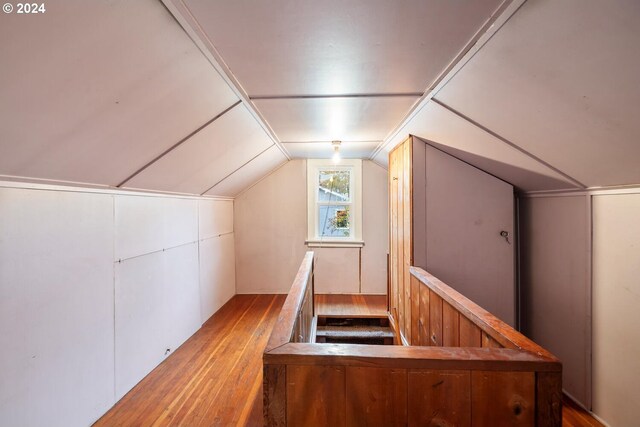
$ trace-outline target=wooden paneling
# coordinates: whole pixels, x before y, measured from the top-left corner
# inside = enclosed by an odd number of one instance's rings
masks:
[[[269,426],[280,427],[286,426],[286,365],[264,365],[263,382],[264,406],[265,424]]]
[[[420,283],[414,276],[410,275],[411,293],[411,322],[412,336],[411,345],[420,345]]]
[[[443,303],[442,298],[433,292],[429,290],[429,317],[430,321],[429,338],[431,345],[438,346],[443,346],[442,323],[442,309]]]
[[[391,369],[356,367],[347,367],[346,394],[346,413],[347,427],[365,426],[371,427],[376,426],[384,427],[399,426],[406,426],[407,418],[407,371],[403,369]]]
[[[464,316],[460,314],[459,319],[459,347],[482,347],[482,341],[481,337],[482,333],[481,329],[477,327],[474,323]]]
[[[314,254],[312,251],[308,251],[305,256],[296,275],[289,294],[286,299],[279,317],[279,320],[271,334],[266,349],[270,350],[290,341],[293,337],[297,319],[306,297],[308,297],[308,289],[313,286],[313,258]],[[313,298],[313,292],[311,292],[311,298]],[[310,307],[314,308],[313,302]]]
[[[411,267],[411,273],[430,289],[431,294],[437,294],[445,301],[453,306],[463,316],[470,320],[478,327],[505,348],[523,350],[540,355],[550,360],[558,360],[553,354],[515,330],[510,326],[465,297],[444,283],[434,276],[419,268]]]
[[[420,303],[419,313],[420,333],[420,339],[419,345],[424,346],[428,346],[432,345],[430,339],[430,297],[429,299],[430,292],[428,286],[419,285]]]
[[[191,426],[232,425],[257,427],[263,425],[262,404],[262,353],[269,331],[277,320],[278,311],[284,300],[284,296],[262,295],[238,295],[233,298],[190,339],[128,394],[107,414],[98,422],[96,426],[163,425],[186,425]],[[407,379],[409,425],[417,425],[412,422],[417,416],[421,426],[430,424],[422,421],[430,411],[426,405],[435,401],[440,415],[455,407],[450,399],[443,400],[431,393],[433,385],[441,380],[430,379],[429,373],[438,374],[446,378],[440,387],[449,388],[459,396],[461,380],[456,379],[457,372],[450,369],[414,368],[409,371]],[[564,404],[564,427],[603,426],[576,405]],[[270,390],[266,395],[274,396],[286,393],[283,365],[265,364],[275,370],[277,382],[266,383],[265,390]],[[283,405],[271,409],[276,415],[266,425],[284,425]],[[427,350],[445,353],[457,351],[468,356],[468,349],[427,348]],[[419,347],[385,346],[405,352],[422,351]],[[348,346],[358,348],[361,361],[365,346]],[[496,351],[514,354],[514,350],[497,349]],[[418,390],[423,384],[427,386],[426,390]],[[481,355],[483,349],[478,349],[477,357]],[[445,398],[451,392],[444,392]]]
[[[423,141],[416,138],[412,138],[412,167],[411,171],[412,185],[412,235],[413,259],[412,266],[416,266],[421,268],[426,269],[426,253],[427,249],[426,244],[426,167],[426,146]]]
[[[536,413],[537,427],[548,427],[560,425],[562,420],[562,374],[557,372],[538,372],[536,375]]]
[[[471,390],[472,408],[474,427],[517,426],[533,426],[535,419],[535,372],[504,372],[472,371],[471,376]]]
[[[408,427],[429,426],[471,426],[471,383],[469,371],[420,371],[410,370],[408,374]]]
[[[403,278],[405,321],[405,335],[407,342],[412,343],[412,327],[413,323],[411,295],[411,286],[409,269],[413,264],[413,247],[412,243],[414,238],[411,227],[412,225],[412,202],[412,182],[411,178],[412,172],[412,154],[413,138],[409,138],[403,145],[403,183],[402,181],[403,194],[402,198],[403,204],[403,247],[398,249],[403,251]]]
[[[310,427],[319,426],[346,426],[345,405],[345,368],[340,366],[324,366],[288,365],[287,370],[287,426],[306,426]]]
[[[395,248],[397,255],[398,307],[398,313],[399,317],[398,321],[401,334],[406,338],[406,320],[404,278],[404,264],[405,260],[404,247],[404,239],[409,238],[404,232],[404,175],[404,153],[403,146],[396,148],[396,168],[395,177],[397,177],[396,185],[398,189],[397,198],[397,208],[398,214],[396,227],[398,235],[397,243]]]
[[[390,240],[389,245],[389,262],[390,292],[389,297],[390,311],[394,318],[397,324],[399,320],[398,305],[398,253],[397,249],[398,235],[398,188],[397,165],[397,151],[393,150],[389,155],[389,207],[390,211],[389,218],[389,236]]]
[[[501,348],[502,346],[501,344],[489,335],[486,332],[482,331],[481,338],[481,346],[487,348]]]
[[[459,347],[459,313],[449,304],[443,301],[442,310],[442,322],[443,346],[448,347]]]

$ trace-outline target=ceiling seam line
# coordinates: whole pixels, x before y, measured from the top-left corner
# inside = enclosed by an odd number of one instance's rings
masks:
[[[267,151],[271,148],[277,144],[273,143],[269,146],[268,147],[261,151],[253,157],[227,175],[199,195],[203,196],[209,191],[232,175],[237,172],[245,166],[247,165]]]
[[[435,98],[430,100],[444,108],[458,117],[477,127],[504,143],[517,150],[528,157],[561,175],[583,189],[587,189],[587,186],[581,182],[533,154],[502,136],[479,123],[467,116],[449,106],[443,102]]]
[[[336,140],[312,140],[310,141],[281,141],[282,144],[314,144],[327,143],[331,143]],[[383,142],[380,140],[340,140],[342,144],[343,143],[376,143]]]
[[[409,92],[405,93],[364,93],[342,94],[314,94],[292,95],[263,95],[249,96],[249,99],[254,100],[277,100],[300,99],[322,99],[345,98],[376,98],[399,97],[420,97],[424,95],[424,92]]]
[[[244,104],[254,118],[263,129],[267,135],[275,144],[288,161],[292,159],[287,150],[282,145],[277,135],[265,118],[252,101],[247,93],[224,60],[222,56],[218,51],[206,32],[188,6],[183,0],[173,0],[172,4],[189,29],[186,28],[181,24],[186,33],[207,60],[230,88]],[[160,0],[165,3],[172,0]],[[196,33],[191,35],[190,30]],[[180,22],[177,16],[173,16]]]
[[[499,31],[520,9],[528,0],[505,0],[492,15],[487,21],[434,82],[426,89],[422,97],[410,110],[399,124],[386,136],[381,144],[375,148],[370,157],[371,161],[383,150],[388,146],[391,141],[411,120],[423,108],[427,105],[429,101],[457,75],[466,65]],[[521,2],[517,6],[505,20],[499,24],[492,34],[489,34],[492,28],[500,19],[505,12],[517,1]],[[469,53],[481,42],[475,52]],[[488,34],[486,41],[481,39]],[[456,71],[459,64],[461,66]]]
[[[232,105],[224,110],[202,125],[172,146],[140,168],[116,186],[117,188],[121,188],[125,184],[131,180],[149,167],[153,164],[178,147],[195,135],[238,105],[243,102],[239,100]]]

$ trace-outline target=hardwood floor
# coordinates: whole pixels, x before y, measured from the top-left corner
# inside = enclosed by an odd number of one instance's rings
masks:
[[[193,336],[138,384],[94,425],[99,427],[150,426],[262,426],[262,353],[285,298],[285,295],[237,295],[222,308]],[[365,315],[386,313],[386,300],[385,296],[316,295],[316,306],[318,314],[356,314]],[[563,412],[563,427],[603,426],[574,403],[565,398]]]
[[[135,387],[94,425],[108,427],[129,426],[262,426],[262,353],[285,298],[285,295],[237,295],[207,321],[203,327]]]
[[[594,418],[586,411],[566,396],[563,396],[563,427],[604,427],[604,425]]]
[[[315,294],[316,311],[316,315],[380,315],[385,316],[387,312],[387,303],[386,296],[382,295],[352,295],[330,294]]]

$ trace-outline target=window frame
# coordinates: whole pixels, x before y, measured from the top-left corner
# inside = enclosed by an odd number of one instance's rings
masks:
[[[310,247],[361,247],[365,245],[362,239],[362,159],[343,159],[337,164],[329,159],[307,159],[307,213],[308,227],[306,244]],[[350,170],[350,202],[336,201],[327,202],[318,200],[319,175],[322,170]],[[331,236],[323,237],[319,236],[320,228],[318,215],[319,206],[350,206],[350,217],[351,235],[347,237]]]

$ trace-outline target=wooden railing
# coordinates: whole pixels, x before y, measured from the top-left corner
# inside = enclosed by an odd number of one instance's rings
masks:
[[[296,323],[308,322],[308,293],[313,281],[313,255],[307,253],[264,354],[264,417],[266,426],[446,426],[450,425],[499,426],[506,425],[561,426],[561,364],[555,357],[429,274],[419,269],[411,268],[412,278],[421,291],[423,340],[434,346],[387,346],[344,344],[313,344],[312,333]],[[298,343],[295,331],[301,331]]]

